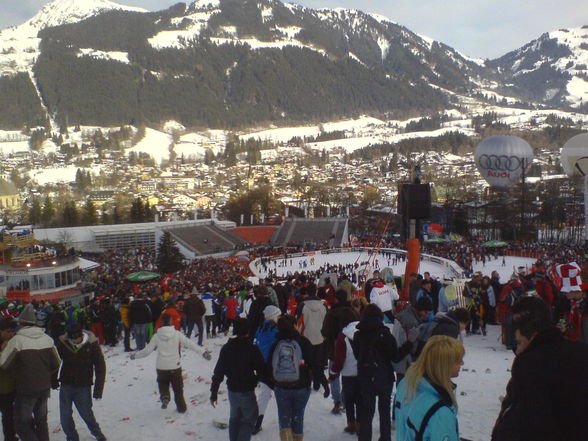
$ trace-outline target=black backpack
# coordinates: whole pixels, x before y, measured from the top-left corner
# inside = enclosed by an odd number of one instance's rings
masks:
[[[383,359],[377,348],[377,341],[383,337],[381,331],[377,337],[368,342],[364,341],[359,342],[354,337],[352,344],[356,344],[359,350],[357,360],[358,374],[362,375],[365,378],[369,378],[372,384],[385,384],[390,381],[390,375],[391,369],[390,364]]]
[[[432,405],[425,414],[418,429],[413,424],[410,419],[407,420],[407,424],[410,429],[414,431],[415,435],[414,441],[423,441],[425,431],[430,420],[435,413],[441,408],[446,406],[449,407],[452,405],[445,400],[441,399]],[[395,407],[400,409],[401,405],[400,402],[395,402]]]

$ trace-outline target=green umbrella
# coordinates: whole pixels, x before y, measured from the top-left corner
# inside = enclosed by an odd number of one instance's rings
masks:
[[[448,239],[442,238],[438,237],[440,238],[434,238],[425,240],[424,242],[427,243],[434,243],[432,244],[439,243],[445,243],[449,241]]]
[[[492,240],[482,244],[483,247],[505,247],[509,244],[503,241],[496,240]]]
[[[139,271],[130,274],[126,276],[127,280],[137,283],[142,282],[147,282],[156,279],[160,277],[160,274],[152,272],[144,271]]]

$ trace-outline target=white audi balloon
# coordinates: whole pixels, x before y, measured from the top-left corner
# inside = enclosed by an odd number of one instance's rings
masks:
[[[533,150],[529,144],[521,138],[514,136],[492,136],[485,139],[476,146],[475,153],[475,159],[477,167],[481,174],[491,187],[502,190],[506,190],[515,184],[521,181],[523,169],[527,170],[534,158]]]

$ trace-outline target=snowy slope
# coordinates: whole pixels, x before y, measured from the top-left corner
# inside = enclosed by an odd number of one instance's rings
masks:
[[[574,106],[579,106],[588,99],[588,25],[583,27],[564,29],[546,33],[517,50],[509,53],[491,63],[503,71],[506,80],[511,79],[515,85],[521,88],[526,88],[532,93],[542,96],[545,101],[560,102]]]
[[[172,142],[172,136],[162,132],[148,128],[145,131],[145,136],[134,146],[126,150],[127,156],[130,152],[141,153],[145,153],[151,156],[155,160],[156,164],[161,164],[162,161],[169,159],[170,153],[169,148]]]
[[[210,362],[189,351],[182,351],[182,367],[184,371],[184,393],[189,409],[183,416],[177,412],[173,403],[165,410],[161,410],[157,391],[155,366],[156,356],[152,353],[148,358],[132,361],[120,346],[115,348],[103,347],[107,365],[107,377],[103,399],[94,402],[94,412],[106,436],[113,440],[143,440],[148,441],[163,440],[186,441],[200,440],[207,441],[228,439],[228,432],[213,427],[213,421],[228,422],[229,408],[225,382],[221,386],[217,408],[213,410],[208,401],[212,372],[221,347],[228,337],[219,337],[204,342],[214,355]],[[513,359],[513,351],[508,351],[499,343],[500,331],[498,326],[488,326],[488,336],[478,335],[463,337],[466,353],[461,373],[456,379],[460,435],[474,441],[487,441],[500,408],[500,397],[504,395]],[[355,439],[342,431],[346,423],[344,415],[331,415],[332,400],[322,398],[322,394],[313,392],[305,412],[305,439],[316,441],[338,441]],[[278,437],[277,409],[273,397],[269,403],[262,431],[253,438],[257,441],[275,441]],[[58,392],[53,391],[49,403],[49,426],[52,439],[59,439],[63,437],[59,421]],[[82,441],[94,440],[74,410],[74,418]],[[483,270],[483,274],[490,274],[491,270],[506,268],[491,262]],[[507,257],[507,267],[520,264],[520,259]],[[373,419],[374,433],[378,434],[378,417]]]
[[[172,402],[166,410],[161,410],[157,390],[154,353],[145,359],[131,361],[120,346],[113,349],[104,347],[107,366],[107,377],[103,399],[94,402],[94,413],[105,435],[112,440],[140,440],[149,441],[162,440],[185,441],[201,440],[208,441],[228,439],[228,432],[213,427],[213,421],[228,422],[229,408],[225,382],[221,386],[217,409],[211,407],[208,400],[212,372],[222,344],[226,341],[226,337],[220,337],[204,343],[213,351],[213,360],[207,361],[190,351],[183,351],[182,362],[184,373],[184,393],[188,407],[187,414],[178,414]],[[500,407],[499,397],[504,394],[513,357],[512,353],[499,344],[499,327],[490,326],[487,337],[477,336],[464,337],[466,353],[461,374],[456,380],[458,397],[460,434],[474,441],[487,441]],[[331,415],[332,400],[323,398],[321,393],[313,392],[305,412],[305,439],[316,441],[340,441],[355,438],[344,433],[345,415]],[[275,441],[278,437],[277,410],[273,397],[269,403],[262,431],[253,438],[257,441]],[[62,439],[63,435],[59,421],[58,392],[53,390],[49,402],[49,427],[52,439]],[[85,425],[74,410],[74,417],[81,441],[93,441]],[[374,433],[378,433],[378,416],[373,421]]]
[[[34,63],[38,55],[40,39],[36,36],[40,30],[50,27],[77,22],[110,10],[123,10],[141,12],[147,12],[146,9],[122,5],[106,0],[55,0],[46,5],[33,17],[21,25],[0,31],[0,76],[20,71],[27,71]]]

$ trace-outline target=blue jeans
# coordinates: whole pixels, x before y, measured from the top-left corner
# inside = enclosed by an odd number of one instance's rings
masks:
[[[275,387],[274,391],[278,410],[279,424],[280,430],[291,428],[295,435],[303,435],[303,430],[304,414],[306,406],[310,396],[310,388],[294,389],[288,389]]]
[[[14,406],[15,430],[22,441],[49,441],[49,433],[47,419],[47,402],[50,395],[50,389],[34,394],[17,394]]]
[[[230,406],[229,431],[229,441],[250,441],[252,434],[258,415],[258,408],[255,393],[254,391],[244,392],[235,392],[229,391],[228,395]]]
[[[136,350],[142,350],[146,346],[147,338],[147,324],[132,324],[132,329],[134,336],[136,344]]]
[[[337,376],[336,380],[330,381],[330,390],[333,401],[335,403],[340,402],[338,403],[343,403],[344,399],[341,388],[341,383],[340,376]],[[328,360],[329,373],[333,363],[333,360]]]
[[[66,441],[79,441],[79,436],[76,430],[73,415],[73,410],[72,406],[74,403],[82,419],[86,424],[91,434],[98,440],[106,440],[94,416],[92,409],[92,403],[91,386],[82,386],[78,387],[67,384],[61,384],[59,397],[61,425],[66,436]]]

